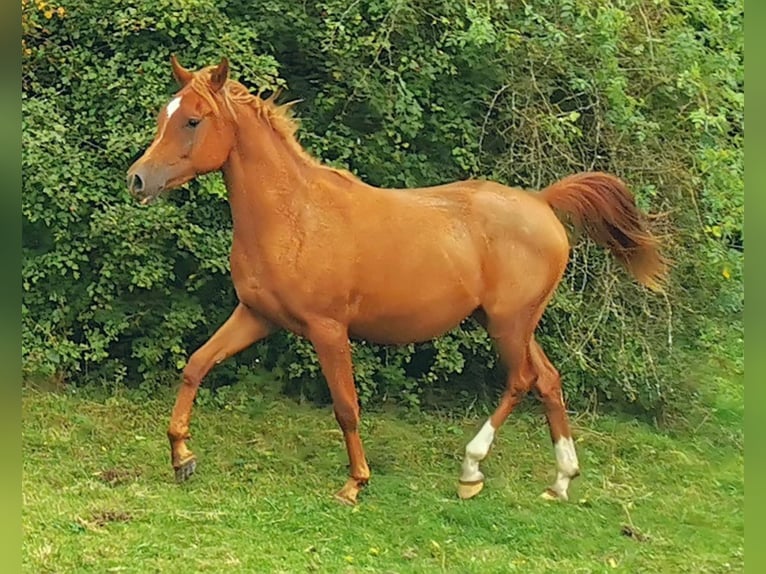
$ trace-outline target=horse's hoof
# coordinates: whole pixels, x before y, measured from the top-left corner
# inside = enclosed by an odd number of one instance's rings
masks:
[[[539,497],[548,501],[567,501],[568,497],[566,493],[559,493],[551,488],[547,488]]]
[[[357,496],[364,484],[354,478],[350,478],[346,483],[334,496],[335,500],[347,506],[354,506],[357,502]]]
[[[484,485],[484,480],[469,483],[459,482],[458,489],[458,495],[460,499],[466,500],[474,497],[482,490]]]
[[[338,502],[344,505],[349,506],[356,506],[356,499],[340,491],[334,495],[334,499]]]
[[[176,482],[180,483],[185,481],[189,479],[194,473],[196,469],[197,462],[196,457],[192,456],[178,466],[174,468],[175,472],[175,476]]]

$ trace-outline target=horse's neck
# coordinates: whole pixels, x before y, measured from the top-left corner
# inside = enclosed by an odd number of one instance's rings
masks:
[[[262,236],[279,232],[284,229],[284,220],[289,220],[295,225],[297,212],[306,199],[312,166],[303,158],[261,118],[250,113],[245,117],[241,117],[236,145],[223,169],[231,207],[235,236],[257,234]]]

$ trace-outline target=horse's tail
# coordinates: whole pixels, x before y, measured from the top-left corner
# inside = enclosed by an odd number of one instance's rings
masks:
[[[586,172],[568,176],[544,189],[540,195],[553,209],[570,215],[576,227],[584,229],[595,242],[608,249],[628,270],[638,282],[657,292],[663,291],[668,267],[667,261],[660,252],[658,239],[647,229],[633,196],[624,183],[617,177],[602,172]]]

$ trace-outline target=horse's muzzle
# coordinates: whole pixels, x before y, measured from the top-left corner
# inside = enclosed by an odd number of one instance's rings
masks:
[[[130,193],[139,200],[142,205],[146,205],[158,196],[159,192],[162,190],[162,186],[152,181],[144,171],[140,165],[135,164],[128,170],[127,179],[127,186]]]

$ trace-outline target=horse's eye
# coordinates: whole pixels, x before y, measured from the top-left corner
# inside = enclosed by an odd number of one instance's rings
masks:
[[[195,118],[190,118],[187,123],[188,126],[193,128],[197,126],[200,122],[202,120]]]

